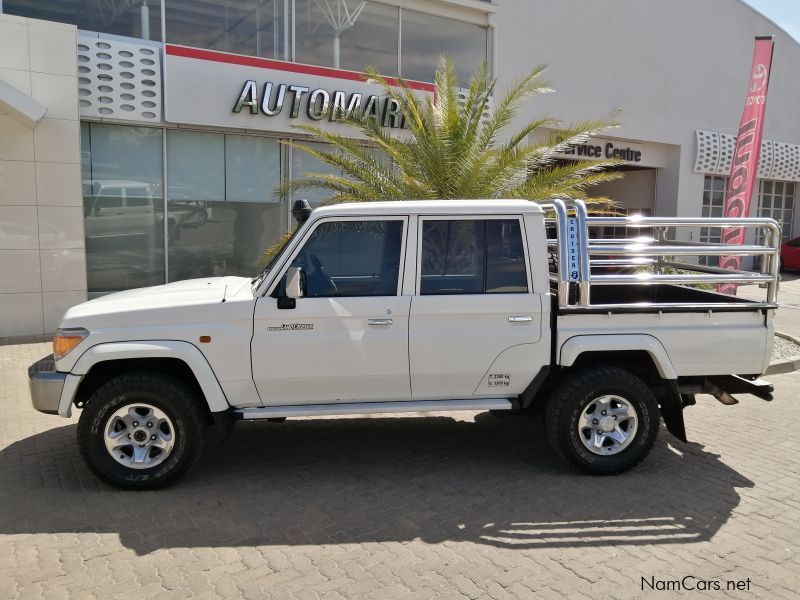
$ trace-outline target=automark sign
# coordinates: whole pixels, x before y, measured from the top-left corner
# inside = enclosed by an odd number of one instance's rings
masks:
[[[259,130],[281,133],[297,132],[292,127],[302,123],[319,125],[339,133],[352,134],[352,130],[338,121],[358,109],[388,128],[403,128],[403,117],[396,102],[388,98],[380,85],[366,81],[361,73],[166,44],[165,49],[165,120],[169,122],[245,130]],[[433,93],[433,84],[409,81],[409,87],[421,93]]]
[[[399,105],[394,99],[373,94],[367,95],[357,92],[348,93],[340,90],[331,93],[322,88],[311,90],[309,86],[265,83],[263,87],[263,94],[259,97],[259,87],[255,80],[246,80],[234,105],[233,112],[238,114],[243,110],[249,110],[250,114],[260,114],[271,117],[282,114],[285,108],[290,119],[306,117],[315,121],[326,119],[333,122],[345,120],[351,114],[362,111],[369,118],[373,118],[385,127],[399,128],[404,126],[404,121]]]

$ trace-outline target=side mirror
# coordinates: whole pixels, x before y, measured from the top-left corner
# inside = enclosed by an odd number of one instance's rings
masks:
[[[294,299],[303,298],[303,284],[302,286],[303,272],[301,267],[291,267],[287,270],[286,281],[286,289],[285,294],[287,298]]]

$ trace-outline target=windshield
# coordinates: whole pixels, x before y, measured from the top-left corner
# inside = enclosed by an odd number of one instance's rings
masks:
[[[288,237],[284,236],[285,240],[280,240],[269,250],[273,250],[267,264],[261,273],[251,281],[253,290],[256,289],[279,260],[284,254],[286,250],[296,236],[300,229],[298,226]]]

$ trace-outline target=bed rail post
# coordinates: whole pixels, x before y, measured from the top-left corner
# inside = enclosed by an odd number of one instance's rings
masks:
[[[559,199],[554,199],[552,202],[556,215],[556,220],[558,235],[558,302],[559,306],[569,306],[569,284],[568,246],[567,212],[564,202]]]
[[[588,231],[587,218],[588,214],[585,203],[581,200],[575,200],[574,203],[578,224],[579,236],[579,258],[580,266],[579,270],[580,274],[579,281],[579,306],[587,306],[590,304],[590,287],[591,277],[590,260],[588,250]]]

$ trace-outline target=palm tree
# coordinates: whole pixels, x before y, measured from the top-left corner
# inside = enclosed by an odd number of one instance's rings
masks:
[[[459,101],[458,81],[453,63],[443,55],[435,75],[435,95],[422,97],[410,89],[402,79],[390,80],[371,67],[364,72],[368,80],[380,84],[387,95],[400,105],[409,135],[396,135],[385,131],[377,121],[362,114],[351,115],[343,121],[362,139],[356,139],[311,126],[298,126],[315,140],[330,144],[330,150],[319,149],[300,142],[287,143],[338,169],[343,175],[313,173],[280,186],[276,194],[282,195],[307,189],[325,190],[331,193],[330,202],[465,198],[544,200],[554,198],[579,198],[596,202],[605,200],[588,197],[591,186],[620,178],[621,173],[607,170],[616,162],[562,161],[557,157],[571,146],[583,143],[593,135],[616,125],[614,121],[589,120],[567,125],[556,119],[544,118],[532,121],[511,135],[502,137],[523,102],[535,96],[553,91],[543,77],[547,67],[541,64],[511,87],[502,99],[492,104],[496,81],[488,78],[485,64],[472,76],[464,102]],[[546,130],[543,142],[530,142],[530,134]],[[374,148],[378,148],[386,157],[377,157]]]

